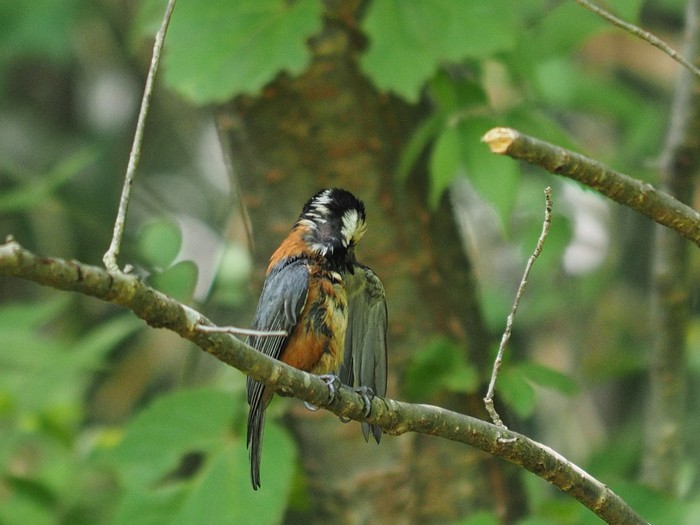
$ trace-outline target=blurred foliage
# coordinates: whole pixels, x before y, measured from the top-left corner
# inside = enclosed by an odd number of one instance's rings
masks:
[[[651,521],[658,524],[697,523],[700,510],[697,439],[689,440],[682,498],[675,500],[633,483],[640,463],[645,371],[649,341],[647,282],[649,223],[635,228],[637,219],[575,187],[490,154],[478,139],[492,126],[503,124],[583,152],[637,177],[654,181],[653,165],[666,129],[673,77],[652,65],[666,60],[652,47],[630,45],[633,40],[571,2],[542,0],[400,1],[372,0],[358,28],[368,40],[357,64],[377,88],[412,102],[423,101],[431,108],[397,161],[396,182],[404,184],[415,165],[427,158],[430,203],[436,207],[443,193],[463,182],[484,209],[485,220],[474,222],[469,243],[480,281],[480,297],[490,330],[497,335],[503,329],[517,282],[542,227],[543,187],[554,186],[555,218],[545,250],[533,270],[497,389],[500,401],[534,430],[533,438],[575,426],[576,441],[561,440],[561,454],[585,444],[581,465],[610,485]],[[306,505],[305,484],[296,470],[294,445],[282,427],[269,417],[263,469],[265,491],[249,491],[243,428],[243,378],[170,341],[141,330],[141,323],[117,309],[86,298],[53,293],[22,282],[2,280],[0,292],[0,523],[193,523],[206,514],[208,523],[278,523],[287,509]],[[142,81],[165,0],[134,2],[35,1],[22,3],[0,0],[0,235],[12,234],[37,252],[97,262],[108,245]],[[323,26],[322,3],[316,0],[210,0],[178,3],[166,44],[163,87],[156,90],[122,256],[156,287],[186,301],[206,301],[207,312],[235,322],[245,318],[251,260],[238,236],[227,234],[236,227],[229,184],[211,148],[216,141],[209,118],[195,106],[223,102],[240,93],[256,94],[281,72],[298,75],[310,61],[306,42]],[[417,350],[402,379],[401,395],[418,402],[438,401],[444,392],[478,393],[484,382],[472,360],[445,335],[436,334],[429,345]],[[600,523],[593,514],[528,473],[523,473],[531,514],[520,525]],[[654,29],[678,33],[685,1],[618,0],[614,12],[632,22],[668,24]],[[700,324],[695,318],[690,339],[691,402],[700,398]],[[495,515],[485,512],[458,522],[473,525],[497,523]],[[595,417],[575,410],[582,399],[596,406]],[[688,436],[697,434],[700,416],[689,413]],[[560,414],[545,404],[553,399],[564,399]],[[586,238],[585,227],[603,234]]]
[[[211,0],[206,2],[186,2],[174,12],[169,32],[168,53],[166,61],[166,82],[178,92],[197,103],[223,102],[240,93],[256,93],[282,70],[297,75],[308,65],[309,55],[304,42],[321,29],[322,4],[315,0],[301,0],[290,3],[273,0]],[[160,19],[163,9],[156,9],[147,4],[166,5],[162,0],[155,0],[144,4],[151,16]]]
[[[249,487],[248,459],[241,435],[231,433],[232,402],[230,393],[212,389],[178,391],[161,397],[139,413],[125,428],[123,440],[108,454],[108,461],[117,472],[124,494],[117,506],[114,523],[135,524],[197,523],[205,515],[208,523],[278,523],[284,513],[294,465],[294,450],[290,438],[273,422],[265,429],[270,451],[262,465],[266,486],[279,497],[271,499],[259,491],[248,498],[231,497],[246,492]]]
[[[415,355],[410,364],[403,380],[403,391],[409,400],[417,402],[429,399],[446,390],[454,392],[465,393],[473,393],[478,385],[478,374],[475,368],[465,360],[464,355],[459,346],[446,339],[440,338],[432,342]]]

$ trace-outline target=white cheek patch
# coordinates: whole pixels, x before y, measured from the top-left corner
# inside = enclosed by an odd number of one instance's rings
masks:
[[[361,239],[364,234],[366,229],[366,225],[363,219],[358,214],[357,210],[352,209],[345,212],[342,218],[342,224],[341,232],[343,245],[346,247],[352,242],[356,243]]]

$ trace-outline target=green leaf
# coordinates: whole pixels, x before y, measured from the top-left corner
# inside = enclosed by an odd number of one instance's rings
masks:
[[[519,525],[557,525],[562,522],[556,522],[550,519],[539,517],[530,516],[516,523]]]
[[[505,327],[508,314],[511,310],[514,298],[511,290],[504,287],[502,282],[493,280],[484,280],[479,287],[479,295],[482,306],[483,316],[487,327],[495,333],[501,333]],[[519,323],[520,313],[516,319],[516,323]]]
[[[462,164],[462,146],[461,142],[462,138],[458,130],[453,127],[447,127],[438,137],[431,153],[429,166],[430,178],[430,186],[429,203],[432,208],[437,208],[442,194],[449,186],[457,175]]]
[[[278,0],[201,0],[179,3],[174,13],[165,48],[165,82],[181,94],[199,104],[225,101],[240,93],[256,93],[279,73],[285,70],[293,75],[298,74],[308,65],[309,57],[306,40],[321,29],[322,3],[317,0],[300,0],[293,2]]]
[[[161,479],[177,467],[183,454],[194,451],[209,451],[221,446],[233,414],[233,401],[228,393],[212,389],[178,391],[158,398],[134,417],[127,427],[123,439],[110,455],[121,474],[124,485],[133,489],[142,489]]]
[[[575,150],[579,149],[579,145],[572,141],[571,136],[559,122],[555,121],[551,115],[547,113],[525,105],[519,105],[507,113],[503,118],[503,122],[507,122],[509,126],[522,131],[528,134],[569,149]]]
[[[430,86],[433,97],[438,107],[437,111],[423,121],[415,130],[401,154],[398,170],[398,176],[401,181],[405,179],[431,140],[439,134],[440,138],[445,132],[446,123],[452,114],[452,120],[458,120],[454,116],[472,110],[477,111],[487,106],[487,98],[481,86],[475,82],[467,81],[454,81],[445,73],[441,71],[433,79]],[[453,178],[444,173],[444,182],[447,186]],[[434,196],[438,201],[442,190],[436,187]],[[437,172],[433,172],[438,182],[443,181],[443,176]]]
[[[619,429],[607,438],[605,446],[599,449],[595,449],[588,459],[586,466],[589,472],[595,472],[596,476],[603,479],[622,476],[626,473],[632,476],[638,468],[639,458],[643,456],[644,444],[638,439],[641,429],[639,419],[621,425]]]
[[[495,125],[493,121],[483,118],[469,118],[443,130],[438,137],[431,153],[429,168],[431,185],[430,186],[429,202],[432,207],[437,207],[443,192],[447,189],[457,175],[465,175],[482,198],[492,205],[501,219],[502,226],[507,224],[516,199],[520,181],[518,165],[509,158],[492,154],[481,142],[481,138],[486,131]]]
[[[72,413],[56,413],[59,407],[72,406],[83,394],[91,373],[99,367],[105,354],[143,323],[129,314],[106,322],[77,341],[55,335],[48,337],[42,326],[54,318],[69,302],[61,300],[30,306],[16,305],[0,310],[0,337],[4,343],[0,347],[0,391],[16,403],[18,407],[29,412],[50,410],[61,419],[75,417]]]
[[[176,485],[168,485],[156,490],[140,490],[133,492],[127,492],[117,508],[116,517],[112,520],[113,525],[150,525],[169,524],[173,523],[180,506],[187,496],[187,486],[180,484]]]
[[[404,181],[408,176],[411,171],[431,140],[436,136],[444,124],[444,116],[437,114],[433,114],[420,123],[411,136],[401,152],[397,173],[399,181]]]
[[[57,295],[50,299],[42,301],[27,303],[8,303],[0,308],[0,337],[4,337],[4,332],[11,332],[26,331],[37,328],[53,319],[63,311],[69,304],[70,298]]]
[[[499,525],[501,522],[493,511],[479,511],[471,514],[468,518],[458,521],[452,523],[451,525]]]
[[[507,405],[511,408],[522,418],[526,418],[533,414],[535,406],[535,393],[532,387],[518,370],[517,368],[509,368],[507,369],[502,369],[497,381],[496,392],[502,396]]]
[[[68,60],[75,43],[75,29],[74,24],[77,10],[81,3],[76,0],[69,0],[58,2],[51,0],[36,0],[28,3],[8,2],[0,2],[0,47],[3,51],[0,55],[0,69],[17,56],[26,57],[48,57],[62,64]]]
[[[195,263],[191,261],[181,261],[161,272],[152,275],[150,280],[154,287],[161,291],[182,302],[189,301],[192,297],[197,281],[198,273],[198,269]]]
[[[201,390],[176,393],[156,402],[137,417],[129,427],[125,440],[116,452],[117,466],[121,469],[124,482],[127,486],[126,495],[119,504],[114,523],[134,525],[165,525],[197,523],[206,515],[206,524],[252,523],[268,524],[279,523],[284,515],[295,469],[295,447],[288,434],[271,418],[266,424],[264,453],[261,465],[262,491],[253,491],[250,486],[248,457],[243,440],[229,434],[233,400],[229,394],[212,390]],[[163,478],[176,467],[183,454],[192,450],[202,451],[205,457],[201,466],[192,477],[168,482]]]
[[[269,524],[280,523],[286,510],[294,469],[294,447],[290,438],[283,432],[279,426],[273,423],[266,426],[266,438],[269,434],[264,453],[261,476],[263,486],[260,491],[252,491],[250,485],[248,457],[242,440],[234,443],[220,452],[212,461],[211,468],[200,480],[199,485],[189,498],[179,515],[176,523],[186,525],[197,522],[202,515],[206,515],[208,524],[252,523]],[[233,493],[239,497],[232,498]]]
[[[0,213],[10,213],[20,211],[26,211],[34,206],[41,205],[45,206],[48,198],[62,185],[78,174],[97,158],[94,148],[86,147],[72,154],[60,162],[49,172],[40,175],[30,174],[26,177],[27,181],[19,186],[5,190],[0,195]]]
[[[629,23],[636,23],[639,19],[643,2],[643,0],[617,0],[609,5],[608,9],[611,13]],[[615,28],[617,32],[622,30]]]
[[[3,503],[0,507],[0,522],[7,524],[18,523],[16,524],[50,525],[55,524],[57,520],[53,509],[44,505],[27,495],[6,489],[6,493],[3,497]]]
[[[570,377],[563,373],[541,364],[530,362],[523,362],[517,367],[527,379],[538,385],[551,388],[567,395],[573,395],[577,393],[578,388],[574,380]]]
[[[511,159],[504,156],[494,154],[480,141],[483,134],[497,124],[493,120],[482,118],[471,118],[462,122],[459,129],[461,135],[463,162],[466,168],[467,177],[481,197],[494,207],[501,220],[501,225],[505,226],[508,222],[518,193],[520,179],[519,165]]]
[[[169,220],[161,219],[150,223],[143,227],[139,233],[137,241],[138,251],[141,256],[150,267],[160,269],[167,268],[173,261],[179,252],[181,246],[182,238],[181,230],[178,225]]]
[[[547,57],[568,55],[587,38],[603,29],[610,28],[610,24],[594,14],[573,2],[561,2],[552,7],[545,7],[545,10],[529,31],[518,31],[518,34],[523,40],[517,48],[519,52],[515,55],[528,54],[528,60],[524,61],[523,66],[531,67],[533,63]],[[522,55],[515,60],[522,60]]]
[[[209,302],[227,308],[241,307],[250,300],[249,291],[250,276],[252,269],[251,253],[249,249],[238,243],[227,243],[220,258],[214,287],[209,296]]]
[[[379,0],[371,3],[363,24],[363,29],[370,39],[369,49],[361,59],[361,66],[380,89],[393,91],[410,102],[417,101],[422,87],[444,61],[459,61],[467,57],[482,58],[515,47],[515,21],[512,8],[513,0],[471,0],[467,2],[446,2],[442,0]]]
[[[441,391],[448,390],[455,392],[473,392],[478,383],[478,375],[474,367],[465,360],[461,348],[446,338],[436,338],[427,345],[422,351],[415,354],[407,369],[404,385],[405,391],[410,398],[419,401],[425,401]]]
[[[86,334],[74,345],[69,358],[75,365],[88,369],[94,370],[103,365],[107,354],[118,344],[141,327],[145,326],[143,322],[132,314],[128,313],[103,322]]]
[[[459,112],[464,113],[471,110],[478,110],[488,107],[488,98],[482,86],[477,80],[470,77],[462,77],[450,75],[442,69],[435,76],[430,83],[430,92],[437,106],[445,113],[452,113]]]
[[[620,482],[614,484],[611,488],[627,503],[649,522],[658,525],[672,525],[684,523],[684,507],[683,502],[677,500],[666,494],[663,494],[641,484],[626,482]]]

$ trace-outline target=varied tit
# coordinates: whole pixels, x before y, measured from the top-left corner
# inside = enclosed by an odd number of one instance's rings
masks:
[[[342,383],[383,397],[386,393],[387,371],[386,335],[387,311],[383,285],[371,269],[357,262],[354,251],[366,230],[365,205],[349,192],[341,189],[326,189],[316,194],[307,202],[293,228],[271,257],[252,328],[259,331],[286,331],[286,336],[253,336],[248,338],[248,344],[262,352],[292,366],[314,374],[338,374]],[[246,391],[249,406],[247,439],[251,468],[251,479],[254,490],[260,488],[260,463],[265,411],[273,396],[273,391],[262,383],[248,378]],[[366,441],[371,433],[378,444],[382,433],[379,426],[361,423]]]

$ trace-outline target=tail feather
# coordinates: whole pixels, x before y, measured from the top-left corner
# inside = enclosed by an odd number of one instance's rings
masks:
[[[363,435],[366,442],[368,442],[370,433],[371,432],[378,445],[381,439],[382,433],[382,428],[377,425],[371,424],[364,422],[361,423],[362,431]]]
[[[247,447],[249,452],[251,481],[254,490],[259,489],[261,485],[260,480],[260,470],[262,443],[263,439],[266,408],[272,396],[265,396],[266,390],[263,384],[259,383],[249,390],[249,400],[250,408],[248,416],[247,441]]]

